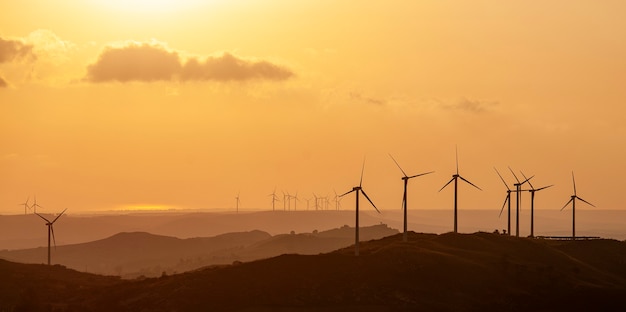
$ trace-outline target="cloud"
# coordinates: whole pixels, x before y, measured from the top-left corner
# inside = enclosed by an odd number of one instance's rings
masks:
[[[350,97],[351,99],[370,104],[380,106],[384,106],[388,103],[387,102],[386,100],[378,99],[370,97],[363,96],[362,94],[355,92],[350,92]]]
[[[457,110],[469,112],[474,113],[483,113],[491,110],[494,106],[498,105],[498,102],[490,101],[471,100],[466,98],[463,98],[453,103],[440,103],[441,107],[445,109],[453,110]]]
[[[17,40],[7,40],[0,37],[0,63],[10,62],[27,58],[35,59],[35,55],[33,53],[33,46],[22,42]]]
[[[287,68],[265,61],[246,60],[225,52],[222,56],[207,57],[203,62],[197,58],[190,58],[185,61],[181,59],[178,52],[171,51],[161,44],[155,43],[140,43],[132,42],[120,47],[107,47],[95,63],[88,66],[86,80],[92,82],[98,82],[117,81],[121,82],[138,81],[148,82],[155,81],[170,81],[174,80],[185,81],[243,81],[256,79],[271,80],[286,80],[295,74]]]
[[[6,88],[8,87],[8,83],[1,77],[0,78],[0,88]]]
[[[291,71],[285,68],[266,61],[251,61],[238,58],[228,53],[226,53],[219,57],[208,57],[203,63],[195,59],[190,59],[183,67],[181,78],[183,80],[206,80],[229,81],[241,81],[254,79],[283,80],[290,78],[294,75]]]
[[[99,57],[96,63],[87,67],[87,80],[93,82],[120,81],[118,82],[141,81],[148,81],[171,80],[175,74],[179,73],[181,69],[180,59],[177,53],[167,51],[164,47],[152,44],[146,44],[131,43],[126,46],[119,48],[107,47]]]

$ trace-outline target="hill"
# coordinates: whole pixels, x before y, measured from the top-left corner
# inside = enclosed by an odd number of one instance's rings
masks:
[[[435,235],[410,233],[409,242],[402,242],[400,234],[361,244],[361,256],[355,257],[351,247],[320,255],[285,255],[253,262],[216,267],[208,267],[192,272],[143,280],[119,281],[84,274],[85,279],[94,279],[86,287],[91,290],[73,293],[71,281],[80,273],[65,269],[70,282],[42,280],[37,277],[46,272],[28,274],[32,284],[55,283],[58,296],[41,298],[31,302],[36,307],[52,306],[85,311],[343,311],[397,311],[401,310],[420,311],[621,311],[626,304],[626,243],[612,240],[578,241],[553,241],[513,237],[488,233]],[[12,264],[23,271],[43,267]],[[2,284],[13,284],[17,277],[13,273]],[[23,287],[12,292],[26,291]]]
[[[316,254],[332,251],[354,243],[354,228],[344,227],[321,232],[293,234],[285,234],[273,236],[265,232],[256,230],[248,232],[228,233],[210,237],[200,237],[184,239],[141,232],[119,233],[105,239],[85,243],[59,246],[53,250],[53,262],[76,270],[98,274],[117,275],[127,278],[134,278],[139,276],[158,277],[165,273],[170,274],[192,270],[208,265],[229,264],[235,261],[249,261],[276,256],[287,253],[308,254]],[[16,262],[31,263],[44,263],[47,258],[47,247],[20,250],[0,251],[0,258]],[[396,229],[390,229],[385,224],[361,228],[361,240],[368,240],[380,238],[398,233]]]

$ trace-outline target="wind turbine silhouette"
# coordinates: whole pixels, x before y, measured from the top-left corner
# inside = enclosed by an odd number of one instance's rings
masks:
[[[32,207],[28,205],[29,200],[29,196],[28,196],[26,201],[23,203],[22,203],[18,205],[23,205],[24,207],[24,213],[26,216],[27,212],[27,209],[29,209]]]
[[[276,186],[272,194],[267,195],[272,197],[272,211],[275,211],[275,203],[278,199],[278,198],[275,192],[276,192]]]
[[[456,157],[456,173],[452,175],[452,179],[445,184],[439,191],[440,192],[453,181],[454,181],[454,233],[457,233],[457,204],[458,184],[458,180],[459,178],[465,182],[482,191],[480,188],[461,176],[460,176],[458,167],[458,151],[459,150],[455,149]]]
[[[575,209],[576,199],[581,200],[581,201],[590,205],[593,207],[595,207],[594,205],[581,198],[577,196],[576,189],[575,181],[574,177],[574,173],[572,171],[572,176],[574,193],[571,197],[569,201],[565,204],[561,210],[561,211],[568,206],[571,201],[572,205],[572,240],[576,240],[575,231]]]
[[[508,186],[507,184],[501,175],[495,167],[494,168],[494,169],[504,184],[507,189],[507,194],[504,202],[501,209],[499,217],[500,217],[503,211],[505,206],[508,201],[507,220],[508,218],[507,227],[507,234],[511,236],[511,192],[513,192]]]
[[[404,224],[403,241],[407,242],[407,188],[409,179],[410,179],[428,174],[435,172],[433,171],[410,176],[409,177],[390,153],[389,155],[401,171],[404,177],[400,178],[404,181],[404,188],[402,204],[403,208],[404,220]]]
[[[61,212],[53,221],[50,221],[46,218],[39,214],[35,212],[35,214],[39,216],[41,218],[46,221],[46,225],[48,228],[48,265],[51,265],[51,236],[54,243],[55,248],[56,248],[56,244],[54,234],[53,225],[64,213],[67,209],[67,208]]]
[[[521,201],[521,191],[522,193],[521,186],[528,181],[533,178],[533,175],[522,182],[521,182],[510,167],[508,167],[511,172],[516,180],[518,182],[513,185],[516,187],[516,237],[519,237],[519,216]]]
[[[236,202],[236,213],[238,213],[239,206],[240,202],[240,193],[239,191],[236,197],[235,196]]]
[[[379,214],[380,212],[378,209],[362,188],[362,184],[363,176],[365,162],[364,160],[361,175],[359,185],[354,187],[349,191],[339,196],[342,197],[353,192],[356,192],[356,210],[355,233],[355,256],[359,256],[359,197],[359,193],[362,193],[365,197],[375,209]]]
[[[297,195],[298,193],[297,191],[294,196],[292,196],[290,197],[294,199],[294,211],[298,210],[297,209],[297,202],[300,201],[300,200]]]
[[[530,233],[530,237],[533,238],[534,236],[534,204],[535,192],[543,190],[553,186],[554,185],[543,186],[545,187],[540,187],[539,189],[535,189],[531,182],[530,183],[530,179],[525,176],[523,172],[521,172],[525,179],[526,178],[531,189],[527,191],[531,192],[531,218]]]
[[[42,208],[43,208],[42,206],[38,205],[36,199],[36,194],[34,197],[34,202],[32,206],[29,208],[32,208],[36,214],[36,211],[37,207]]]

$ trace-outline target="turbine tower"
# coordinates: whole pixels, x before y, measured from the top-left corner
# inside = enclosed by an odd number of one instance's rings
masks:
[[[23,203],[19,204],[21,207],[23,204],[24,208],[24,213],[26,216],[27,212],[27,209],[29,209],[32,207],[28,204],[29,200],[29,196],[28,196],[26,201]]]
[[[379,214],[380,212],[378,209],[362,188],[362,184],[365,161],[363,164],[359,185],[354,187],[349,191],[339,196],[342,197],[352,192],[356,192],[356,210],[355,233],[355,256],[359,256],[359,197],[359,193],[362,193],[365,197],[375,209]]]
[[[452,175],[452,179],[445,184],[439,191],[440,192],[448,185],[453,181],[454,181],[454,233],[457,233],[457,204],[458,184],[458,180],[459,178],[465,182],[482,191],[480,188],[461,176],[460,177],[458,166],[458,150],[455,150],[456,154],[456,173]]]
[[[428,174],[435,172],[433,171],[410,176],[409,177],[390,153],[389,155],[401,171],[404,177],[400,178],[404,181],[404,189],[402,202],[404,218],[404,224],[403,241],[407,242],[407,188],[409,179],[410,179]]]
[[[544,186],[537,189],[535,189],[530,181],[522,172],[522,174],[528,181],[529,187],[530,185],[530,190],[528,190],[531,194],[531,216],[530,233],[530,237],[533,238],[534,236],[534,204],[535,192],[543,190],[553,186],[553,185]]]
[[[42,208],[43,208],[42,206],[38,205],[36,199],[36,194],[34,197],[34,202],[32,206],[30,206],[30,209],[31,207],[36,214],[36,211],[37,207]]]
[[[53,224],[58,220],[61,215],[63,215],[67,208],[61,212],[53,221],[50,221],[46,218],[39,214],[35,212],[35,214],[36,214],[45,221],[46,221],[46,225],[48,228],[48,256],[47,261],[48,259],[48,265],[51,265],[51,235],[56,249],[56,244],[54,235]]]
[[[568,206],[571,201],[572,205],[572,240],[576,240],[575,231],[575,209],[576,199],[580,200],[581,201],[592,206],[592,207],[596,207],[594,205],[581,198],[577,196],[576,189],[575,181],[574,177],[574,173],[572,171],[572,176],[574,193],[571,197],[569,201],[565,204],[561,210],[561,211]]]
[[[494,169],[504,184],[507,189],[507,194],[504,202],[501,209],[499,217],[500,217],[507,203],[508,203],[507,218],[508,216],[507,229],[507,234],[511,236],[511,192],[513,192],[508,186],[507,184],[501,175],[495,167],[494,168]]]
[[[235,196],[236,202],[236,213],[238,213],[239,206],[240,202],[240,193],[239,191],[236,197]]]
[[[518,182],[513,185],[516,187],[516,237],[519,237],[519,217],[521,201],[521,191],[522,193],[521,186],[528,181],[533,178],[533,175],[522,182],[521,182],[510,167],[508,167],[511,172],[516,180]]]

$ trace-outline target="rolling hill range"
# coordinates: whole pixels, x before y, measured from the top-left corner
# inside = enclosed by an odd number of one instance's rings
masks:
[[[182,239],[168,236],[156,235],[143,232],[120,233],[104,239],[86,243],[58,246],[53,250],[53,264],[59,264],[80,271],[108,275],[118,275],[127,278],[134,278],[139,276],[154,277],[161,276],[163,272],[170,274],[187,271],[210,265],[223,264],[230,264],[235,261],[249,261],[266,258],[288,253],[307,254],[316,254],[333,251],[354,243],[354,228],[344,227],[321,232],[277,235],[273,236],[263,231],[256,231],[221,234],[213,237],[202,237]],[[47,259],[47,246],[31,249],[0,251],[0,258],[12,261],[26,263],[44,263]],[[361,240],[370,240],[392,235],[399,232],[384,225],[376,225],[361,228]]]
[[[209,267],[186,273],[138,280],[124,280],[75,272],[58,266],[49,267],[0,261],[3,290],[0,294],[0,310],[19,310],[28,304],[28,311],[56,310],[63,311],[367,311],[622,311],[626,301],[626,243],[613,240],[569,241],[550,241],[484,233],[435,235],[410,233],[409,242],[402,242],[400,234],[361,244],[361,256],[355,258],[352,246],[321,255],[301,255],[289,254],[251,262]],[[27,295],[34,292],[38,295],[31,298]]]

